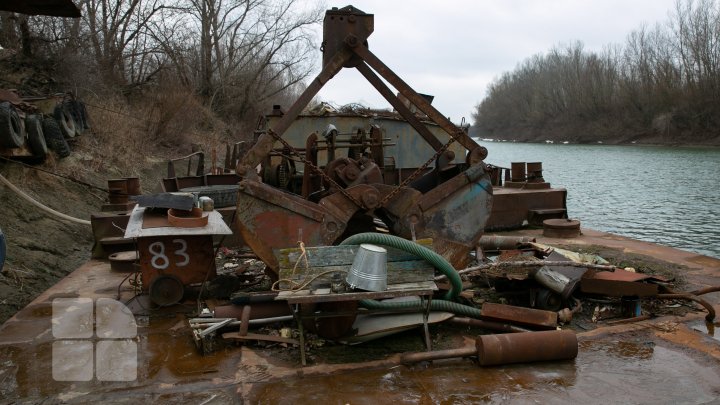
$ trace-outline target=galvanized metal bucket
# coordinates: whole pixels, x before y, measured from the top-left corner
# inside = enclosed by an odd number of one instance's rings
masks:
[[[367,244],[361,244],[346,279],[351,288],[356,288],[368,291],[380,292],[387,290],[387,253],[386,249],[375,245]]]

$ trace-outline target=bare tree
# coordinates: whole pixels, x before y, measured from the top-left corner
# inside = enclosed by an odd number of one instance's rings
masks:
[[[143,56],[146,51],[143,46],[147,45],[146,40],[147,30],[153,19],[158,17],[162,10],[170,8],[160,0],[128,0],[124,1],[100,0],[84,0],[82,4],[85,24],[92,49],[92,54],[107,83],[125,84],[130,77],[126,71],[127,67],[138,62],[137,58]]]
[[[183,58],[196,61],[194,69],[199,93],[218,111],[242,116],[248,113],[254,104],[268,99],[292,87],[308,77],[312,67],[309,56],[313,48],[312,39],[309,28],[321,20],[322,10],[318,8],[303,11],[296,0],[271,1],[267,0],[188,0],[189,15],[194,23],[194,29],[200,32],[196,58]]]

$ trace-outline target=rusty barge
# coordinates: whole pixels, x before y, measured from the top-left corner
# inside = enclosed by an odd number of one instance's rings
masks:
[[[720,346],[714,333],[720,274],[720,260],[587,229],[566,217],[566,190],[549,187],[539,163],[519,163],[505,169],[486,164],[487,150],[432,107],[427,97],[416,93],[366,47],[373,29],[373,16],[350,6],[326,12],[323,71],[287,112],[279,106],[259,121],[254,143],[228,146],[224,165],[213,162],[208,174],[201,153],[185,158],[196,165],[180,176],[171,160],[161,195],[142,195],[138,178],[110,180],[108,203],[91,220],[96,241],[92,259],[42,295],[0,327],[0,393],[6,402],[91,402],[304,403],[321,399],[341,403],[413,402],[418,403],[517,402],[711,402],[720,399]],[[308,102],[341,68],[355,68],[388,100],[396,112],[303,110]],[[362,242],[386,246],[387,287],[376,290],[353,289],[345,275],[352,273]],[[600,251],[641,258],[636,269],[579,252]],[[216,207],[196,208],[189,193],[214,199]],[[399,91],[396,96],[379,77]],[[683,292],[673,290],[682,281]]]

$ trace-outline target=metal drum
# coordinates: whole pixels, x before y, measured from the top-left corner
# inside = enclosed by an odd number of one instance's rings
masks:
[[[362,290],[379,292],[387,290],[387,250],[381,247],[369,244],[361,244],[346,279],[351,288],[357,288]]]

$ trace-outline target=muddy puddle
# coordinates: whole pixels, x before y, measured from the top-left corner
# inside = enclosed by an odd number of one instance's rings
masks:
[[[480,368],[473,360],[450,360],[407,366],[384,365],[380,368],[369,370],[357,362],[389,358],[380,354],[380,347],[387,346],[394,352],[422,350],[417,334],[407,334],[408,347],[394,347],[389,341],[403,341],[397,337],[381,339],[370,345],[322,347],[311,350],[317,361],[308,368],[299,368],[297,351],[291,348],[259,349],[255,343],[244,349],[229,345],[210,355],[201,356],[194,345],[182,314],[168,314],[154,318],[137,317],[137,380],[124,382],[92,381],[66,382],[54,380],[52,372],[52,337],[47,333],[36,336],[33,342],[0,344],[0,403],[9,400],[39,401],[47,399],[79,403],[134,403],[138,401],[160,403],[222,403],[301,404],[305,403],[358,404],[394,403],[403,404],[530,403],[606,404],[613,403],[712,403],[720,398],[720,368],[715,360],[687,347],[673,346],[649,333],[631,332],[581,341],[579,356],[573,361]],[[444,333],[442,329],[435,331],[436,349],[461,346],[462,334]],[[30,320],[21,320],[16,326],[22,330]],[[39,306],[37,315],[41,316],[46,309]],[[339,363],[355,363],[345,368]],[[465,343],[473,341],[465,335]]]
[[[720,395],[720,376],[717,369],[699,363],[684,353],[649,342],[594,341],[581,343],[580,352],[576,361],[486,368],[479,367],[469,360],[437,362],[433,365],[402,366],[381,370],[353,372],[321,377],[300,377],[279,381],[256,384],[250,398],[251,403],[312,403],[318,401],[330,404],[374,404],[378,403],[447,404],[492,403],[604,403],[708,403],[717,400]]]
[[[168,403],[176,402],[183,398],[189,400],[212,388],[216,389],[218,385],[232,386],[240,359],[240,349],[229,347],[205,357],[199,354],[181,318],[166,318],[152,319],[153,327],[149,328],[145,319],[138,317],[138,336],[130,341],[137,344],[137,380],[123,382],[99,381],[94,377],[87,381],[58,381],[53,373],[53,367],[61,369],[62,365],[53,365],[53,346],[56,342],[49,333],[37,335],[33,341],[0,346],[0,404],[4,404],[4,399],[42,399],[51,398],[67,401],[84,403],[101,399],[114,403],[135,397],[148,398]],[[43,325],[46,332],[51,325],[48,321],[34,324],[23,320],[17,324],[18,332],[28,333],[28,328]],[[86,340],[89,345],[98,345],[102,340],[96,337]],[[79,346],[77,356],[85,355],[88,349]],[[44,307],[37,310],[44,314]],[[204,401],[208,395],[201,395]],[[230,392],[234,393],[235,389],[231,387]]]

